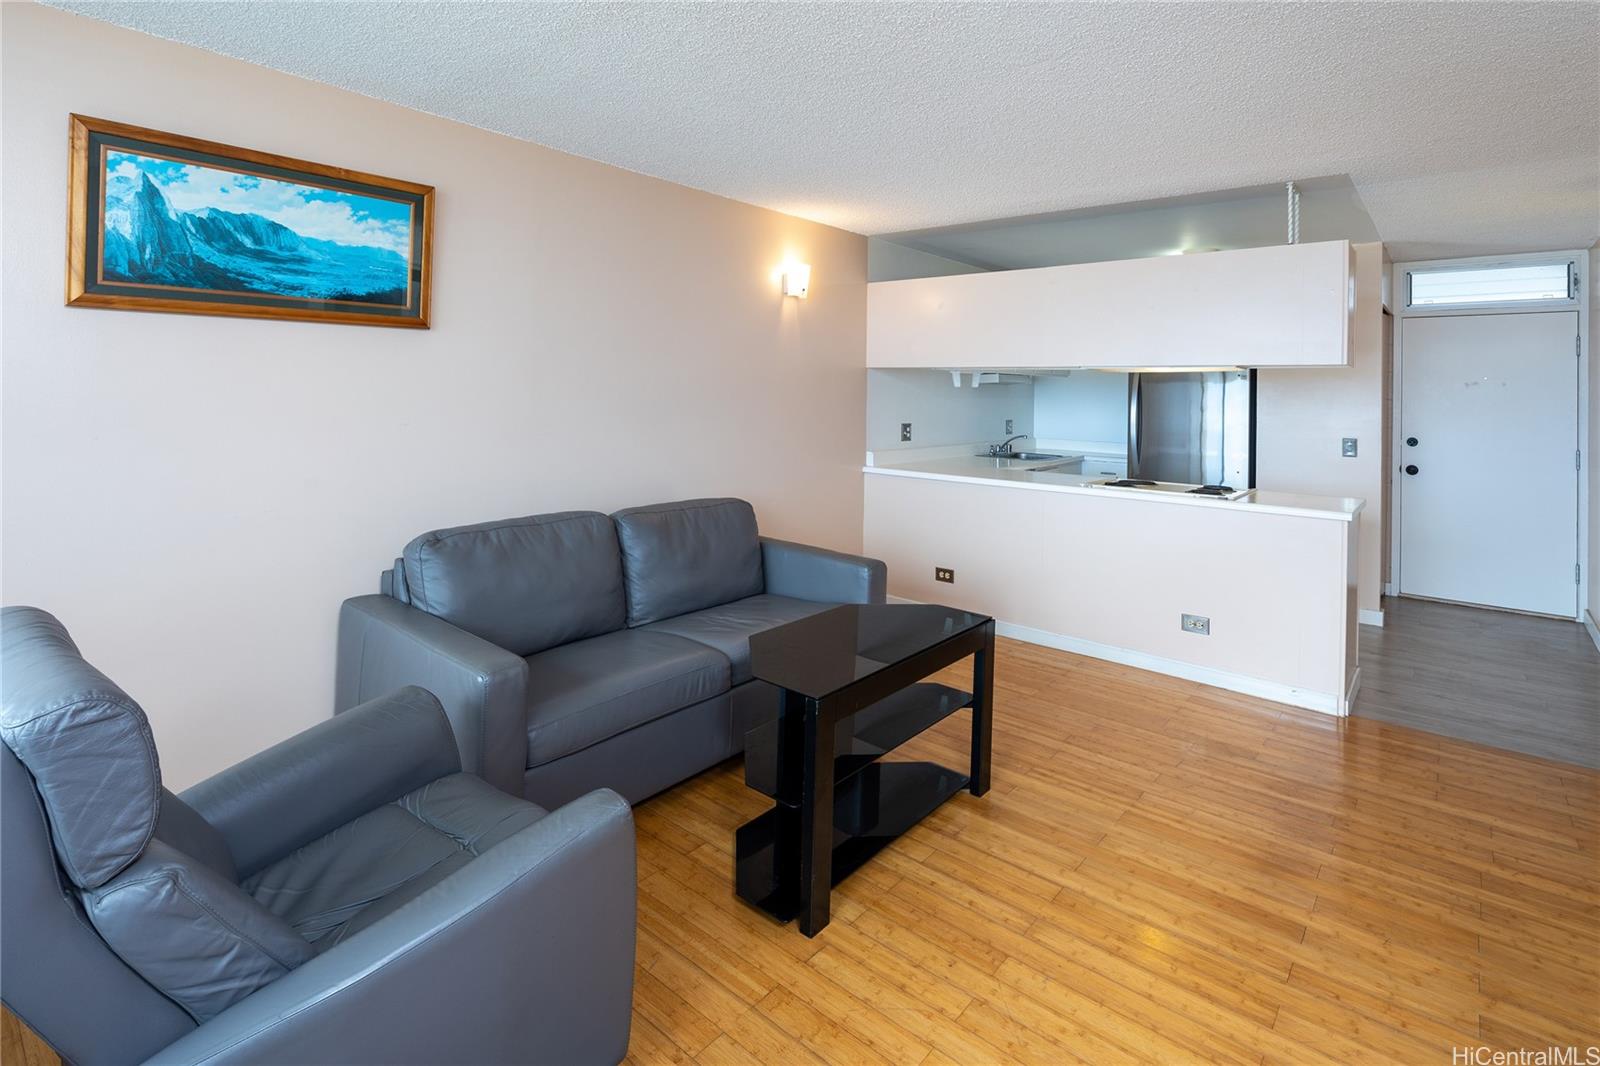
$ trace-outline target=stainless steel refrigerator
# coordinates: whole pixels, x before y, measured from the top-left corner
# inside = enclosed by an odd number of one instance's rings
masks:
[[[1255,374],[1254,370],[1169,373],[1133,373],[1129,374],[1128,445],[1128,478],[1202,485],[1226,485],[1235,489],[1254,488],[1255,403]]]

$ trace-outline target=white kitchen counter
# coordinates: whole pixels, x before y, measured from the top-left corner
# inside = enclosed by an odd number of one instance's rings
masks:
[[[863,466],[864,474],[980,484],[1001,483],[1015,488],[1128,499],[1156,504],[1213,508],[1352,522],[1366,502],[1361,499],[1258,490],[1236,500],[1186,494],[1103,487],[1091,483],[1105,480],[1103,476],[1035,471],[1028,468],[1047,464],[1043,461],[998,460],[977,456],[955,456],[886,464],[880,463]],[[880,453],[873,458],[887,458],[891,453]]]

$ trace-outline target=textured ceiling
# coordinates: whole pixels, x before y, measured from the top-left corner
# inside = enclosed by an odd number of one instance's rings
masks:
[[[55,6],[588,157],[870,235],[1261,185],[1297,176],[1346,175],[1396,259],[1589,245],[1600,235],[1600,3],[967,4],[963,3],[222,3],[188,0],[129,4],[55,0]]]

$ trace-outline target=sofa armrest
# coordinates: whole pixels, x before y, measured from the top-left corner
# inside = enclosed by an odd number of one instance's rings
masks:
[[[374,695],[405,685],[418,685],[438,696],[454,732],[463,769],[520,798],[527,761],[527,663],[520,657],[421,610],[380,594],[347,599],[342,606],[339,621],[335,713],[340,713]]]
[[[817,602],[876,604],[884,603],[886,597],[887,567],[882,561],[805,545],[762,537],[761,542],[766,591],[771,594]]]
[[[407,687],[357,706],[346,713],[318,724],[186,790],[180,797],[219,831],[227,843],[241,877],[246,877],[299,847],[412,790],[460,769],[454,736],[438,700],[421,688]]]
[[[559,809],[489,850],[395,911],[208,1021],[153,1056],[151,1063],[617,1063],[628,1047],[635,943],[635,851],[631,816],[626,803],[612,791],[600,789]]]

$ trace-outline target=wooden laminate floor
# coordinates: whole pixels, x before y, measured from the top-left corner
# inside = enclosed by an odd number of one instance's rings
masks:
[[[732,829],[765,805],[742,787],[736,765],[711,772],[640,807],[640,940],[633,1060],[643,1062],[975,1063],[980,1062],[1449,1062],[1452,1048],[1600,1045],[1600,773],[1362,718],[1338,720],[1059,652],[1002,640],[998,670],[994,790],[981,800],[959,795],[840,888],[831,925],[812,941],[747,909],[730,895]],[[961,766],[966,722],[958,718],[927,735],[910,750]]]
[[[1004,639],[998,657],[993,791],[981,799],[959,794],[835,892],[832,924],[812,941],[737,902],[731,891],[733,828],[765,807],[730,762],[638,807],[639,927],[632,1063],[922,1064],[1021,1062],[1450,1063],[1453,1047],[1536,1048],[1600,1043],[1600,773],[1365,718],[1340,720]],[[967,716],[960,714],[902,752],[964,766]]]
[[[1600,768],[1600,654],[1584,627],[1573,622],[1415,599],[1385,598],[1385,627],[1361,627],[1360,654],[1362,681],[1354,709],[1356,714],[1538,756]]]

